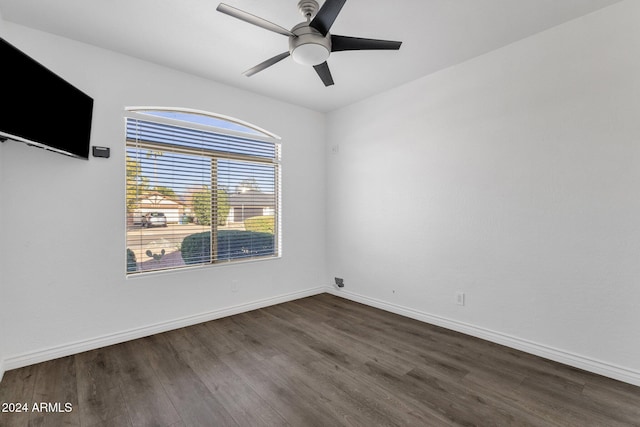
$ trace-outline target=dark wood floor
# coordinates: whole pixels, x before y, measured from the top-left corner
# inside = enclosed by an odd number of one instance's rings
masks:
[[[640,388],[571,368],[511,349],[324,294],[7,372],[0,386],[0,402],[28,403],[30,413],[0,413],[1,427],[34,425],[129,426],[328,426],[353,425],[370,427],[383,425],[424,426],[478,425],[483,426],[640,426]],[[54,403],[51,409],[65,411],[64,403],[72,404],[71,412],[31,412],[33,403]]]

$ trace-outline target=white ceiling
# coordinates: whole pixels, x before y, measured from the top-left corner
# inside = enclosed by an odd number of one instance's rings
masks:
[[[348,0],[331,29],[333,34],[403,41],[400,51],[358,51],[333,53],[328,61],[335,81],[335,86],[325,87],[312,68],[296,64],[289,58],[251,77],[242,76],[243,71],[288,49],[287,37],[259,28],[216,11],[218,0],[0,0],[0,14],[4,20],[119,52],[315,110],[327,112],[507,45],[531,35],[615,3],[621,0],[400,0],[392,1]],[[228,4],[288,28],[304,20],[297,9],[297,0],[223,0]]]

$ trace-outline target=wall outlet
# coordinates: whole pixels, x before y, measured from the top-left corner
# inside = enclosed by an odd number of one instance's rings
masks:
[[[344,280],[341,278],[335,277],[335,283],[339,288],[343,288],[344,286]]]
[[[230,289],[232,293],[236,293],[238,290],[238,280],[235,280],[235,279],[231,281]]]
[[[459,305],[464,306],[465,304],[465,293],[463,292],[457,292],[455,296],[456,300],[456,304]]]

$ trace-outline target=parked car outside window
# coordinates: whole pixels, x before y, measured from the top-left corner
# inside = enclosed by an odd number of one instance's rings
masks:
[[[142,217],[142,227],[148,227],[146,228],[155,227],[167,227],[167,220],[165,215],[161,212],[151,212],[146,214],[146,215]]]

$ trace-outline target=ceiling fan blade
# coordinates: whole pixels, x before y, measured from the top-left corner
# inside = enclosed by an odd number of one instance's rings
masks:
[[[347,0],[326,0],[325,2],[309,25],[319,31],[324,36],[326,36],[346,1]]]
[[[291,55],[288,51],[283,53],[269,59],[263,62],[244,72],[243,74],[249,77],[273,65]]]
[[[381,40],[335,35],[331,35],[332,48],[332,52],[338,51],[357,50],[398,50],[403,42],[395,41]]]
[[[323,82],[326,87],[330,86],[334,84],[334,83],[330,70],[326,61],[322,63],[313,67]]]
[[[264,19],[251,14],[223,3],[220,3],[216,10],[246,22],[277,33],[287,36],[298,37],[290,31],[278,25]]]

